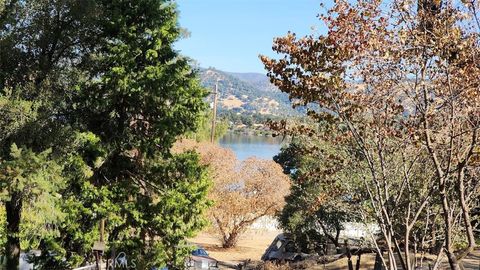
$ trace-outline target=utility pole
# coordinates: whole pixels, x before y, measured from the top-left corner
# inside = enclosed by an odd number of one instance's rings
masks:
[[[100,235],[100,242],[104,242],[104,235],[105,231],[104,233],[105,227],[105,218],[102,218],[100,221],[99,227]]]
[[[105,218],[102,218],[100,222],[100,241],[103,245],[105,242],[104,238],[105,232]],[[104,251],[102,251],[99,259],[99,269],[102,269],[102,256]]]
[[[214,97],[213,112],[211,131],[210,142],[214,144],[215,136],[216,121],[217,105],[218,85],[218,80],[219,82],[218,78],[215,85]]]
[[[100,270],[102,269],[102,256],[105,249],[105,244],[104,240],[105,236],[105,218],[102,218],[99,222],[99,228],[100,238],[98,242],[97,240],[94,244],[93,250],[95,255],[96,265],[97,269]]]

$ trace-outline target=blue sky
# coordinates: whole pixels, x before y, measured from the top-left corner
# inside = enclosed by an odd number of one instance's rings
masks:
[[[201,67],[214,67],[221,70],[235,72],[255,72],[266,73],[258,57],[259,53],[271,56],[275,56],[271,49],[274,37],[283,36],[290,30],[298,35],[304,35],[312,33],[312,27],[322,32],[324,25],[317,19],[317,14],[321,12],[319,0],[176,0],[180,14],[180,25],[191,33],[189,38],[178,41],[175,47],[183,54],[196,60]]]

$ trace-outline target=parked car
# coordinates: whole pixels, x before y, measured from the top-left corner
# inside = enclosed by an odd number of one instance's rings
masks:
[[[311,255],[301,252],[299,248],[290,236],[289,234],[279,234],[272,243],[267,249],[261,258],[264,261],[271,261],[292,262],[296,262],[304,260],[310,257]]]
[[[32,250],[25,252],[21,252],[19,258],[19,270],[29,270],[38,269],[40,261],[39,260],[41,259],[42,266],[47,268],[53,262],[57,263],[56,264],[60,263],[64,264],[61,266],[67,267],[66,259],[62,257],[60,258],[57,257],[57,253],[53,252],[49,252],[46,254],[42,254],[41,250]],[[3,254],[0,258],[0,270],[6,270],[6,258]]]
[[[30,270],[34,269],[34,266],[33,265],[28,259],[31,254],[23,252],[21,252],[19,260],[19,270]],[[0,257],[0,268],[1,270],[6,269],[6,257],[7,256],[3,255],[1,256]]]
[[[185,269],[194,270],[206,269],[211,270],[218,270],[218,262],[215,258],[210,257],[206,250],[200,247],[196,247],[192,252],[190,256],[186,259],[185,264]],[[165,265],[164,265],[160,267],[153,267],[149,269],[151,270],[169,270],[169,266]]]
[[[213,270],[218,269],[218,262],[215,258],[210,257],[206,250],[200,247],[197,247],[196,249],[192,251],[191,255],[187,260],[187,268],[190,269],[208,269]]]

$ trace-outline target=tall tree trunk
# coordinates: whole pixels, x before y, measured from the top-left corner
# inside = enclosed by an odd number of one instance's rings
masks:
[[[409,247],[410,243],[409,244],[410,233],[410,229],[408,225],[407,226],[405,233],[405,240],[404,238],[405,246],[404,250],[406,265],[404,266],[406,266],[405,270],[411,270],[412,267],[411,262],[410,251]]]
[[[336,227],[336,229],[335,236],[334,236],[330,233],[322,222],[323,221],[319,220],[317,221],[321,228],[325,236],[334,244],[336,248],[340,248],[339,238],[342,228]]]
[[[19,236],[22,206],[21,194],[17,192],[11,194],[11,200],[5,203],[7,226],[7,240],[5,249],[6,251],[6,269],[10,270],[14,270],[18,269],[19,265],[20,253],[20,240]]]
[[[472,224],[470,216],[470,208],[467,201],[465,193],[466,189],[464,183],[464,166],[460,171],[458,176],[457,183],[458,192],[460,196],[461,207],[464,226],[467,236],[468,243],[468,247],[459,255],[458,259],[460,260],[467,256],[471,252],[473,251],[476,245],[473,230]]]
[[[238,232],[235,230],[229,234],[228,237],[224,237],[224,240],[222,246],[224,248],[231,248],[235,246],[237,244],[239,236],[240,236]]]
[[[443,213],[445,225],[444,227],[445,231],[445,250],[451,270],[460,270],[460,268],[453,249],[452,242],[452,230],[451,228],[452,224],[452,220],[449,206],[445,188],[445,183],[443,183],[441,188],[442,202]]]
[[[389,258],[389,270],[393,270],[397,268],[396,265],[396,263],[394,255],[394,251],[392,247],[392,236],[388,230],[386,235],[388,240],[386,240],[387,246],[387,250]]]

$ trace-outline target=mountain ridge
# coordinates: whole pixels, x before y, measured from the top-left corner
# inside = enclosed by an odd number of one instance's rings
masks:
[[[269,78],[264,74],[252,72],[243,73],[235,72],[227,72],[212,68],[199,68],[199,75],[202,86],[213,90],[217,81],[219,86],[218,103],[218,108],[220,113],[227,111],[232,111],[239,114],[243,113],[279,116],[295,116],[300,113],[291,107],[291,104],[287,94],[282,92],[270,82]],[[212,102],[213,98],[211,94],[206,100]]]

